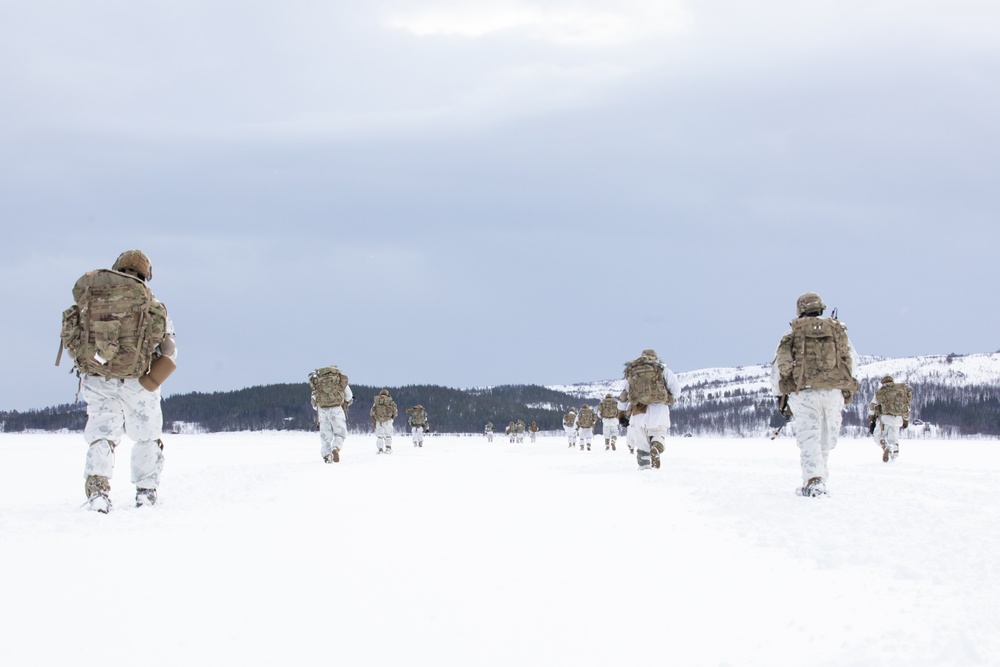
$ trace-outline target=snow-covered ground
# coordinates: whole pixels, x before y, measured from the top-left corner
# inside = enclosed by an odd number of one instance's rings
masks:
[[[134,509],[128,475],[129,442],[120,447],[110,516],[82,510],[84,445],[79,434],[0,434],[0,536],[3,585],[0,597],[0,654],[4,665],[188,666],[193,665],[478,665],[885,666],[1000,665],[1000,505],[996,498],[1000,451],[997,441],[903,440],[899,461],[883,465],[878,447],[869,440],[844,440],[831,456],[830,498],[806,499],[793,495],[800,471],[794,441],[671,438],[661,470],[638,472],[627,451],[570,451],[562,437],[543,437],[536,445],[458,436],[432,436],[419,451],[399,436],[392,456],[376,456],[373,436],[350,436],[340,464],[323,465],[315,433],[241,433],[168,436],[166,473],[157,507]]]

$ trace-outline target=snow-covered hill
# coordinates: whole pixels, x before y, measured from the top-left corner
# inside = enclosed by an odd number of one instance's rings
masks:
[[[925,382],[957,387],[968,386],[1000,386],[1000,352],[963,355],[931,355],[903,358],[889,358],[862,356],[857,376],[860,381],[876,381],[887,374],[898,380],[913,384]],[[685,389],[680,399],[689,401],[701,398],[711,398],[730,393],[754,394],[770,392],[770,363],[724,368],[712,368],[682,372],[675,371]],[[617,379],[567,385],[555,385],[548,388],[577,396],[583,400],[599,400],[609,393],[617,395],[624,386],[624,379]]]

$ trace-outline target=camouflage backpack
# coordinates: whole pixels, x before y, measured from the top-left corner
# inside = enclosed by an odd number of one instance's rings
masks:
[[[398,412],[396,405],[392,398],[386,394],[380,394],[375,397],[373,406],[371,411],[371,415],[376,421],[381,422],[389,421],[393,419],[397,416]]]
[[[624,376],[628,383],[629,399],[633,407],[640,405],[663,404],[672,405],[675,399],[666,386],[664,375],[664,365],[658,360],[645,355],[626,364]]]
[[[612,419],[617,417],[618,413],[617,400],[612,396],[606,396],[601,402],[598,407],[598,412],[601,418],[606,419]]]
[[[406,411],[409,415],[409,424],[416,426],[423,426],[427,421],[427,415],[425,409],[420,405],[407,409]]]
[[[565,427],[571,427],[575,426],[576,418],[576,414],[573,412],[568,412],[564,417],[563,421]]]
[[[589,406],[581,408],[577,420],[579,427],[584,428],[591,428],[596,424],[597,418],[595,412]]]
[[[912,400],[912,392],[910,387],[904,383],[896,383],[892,382],[884,385],[876,392],[876,401],[881,407],[882,414],[892,415],[905,417],[909,416]]]
[[[780,376],[779,387],[782,393],[793,393],[805,388],[825,389],[832,388],[856,392],[859,386],[853,375],[849,344],[845,326],[837,320],[831,318],[811,317],[801,317],[791,322],[792,332],[783,337],[778,348],[776,359]]]
[[[348,384],[348,377],[337,366],[333,365],[317,369],[310,373],[308,380],[311,388],[313,401],[319,407],[335,407],[342,406],[345,401],[345,391]]]
[[[68,353],[79,372],[111,379],[141,378],[149,370],[156,346],[163,341],[166,333],[167,313],[165,306],[154,298],[146,283],[139,278],[117,271],[100,269],[84,274],[75,284],[72,291],[75,304],[62,313],[61,348],[55,364],[60,362],[63,347]]]

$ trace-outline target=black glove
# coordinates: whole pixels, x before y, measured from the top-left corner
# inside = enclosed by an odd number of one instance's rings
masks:
[[[777,404],[779,412],[784,416],[786,420],[791,419],[792,417],[792,412],[788,404],[788,394],[784,394],[777,398]]]
[[[907,428],[909,423],[908,419],[904,418],[902,424],[902,429],[906,429]]]
[[[877,425],[877,419],[874,415],[869,418],[869,435],[873,435]]]

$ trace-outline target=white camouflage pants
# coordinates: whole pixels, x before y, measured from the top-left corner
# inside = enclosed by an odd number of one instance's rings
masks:
[[[424,430],[423,426],[419,425],[415,425],[411,427],[412,442],[416,446],[421,446],[424,438]]]
[[[634,447],[637,451],[645,454],[645,458],[648,458],[652,440],[665,444],[670,425],[669,407],[664,404],[652,404],[647,406],[646,412],[631,415],[627,435],[628,446]]]
[[[331,454],[335,448],[340,450],[347,435],[346,414],[341,406],[333,406],[331,407],[318,407],[317,411],[320,430],[321,448],[321,457],[325,458]]]
[[[895,453],[899,451],[899,435],[903,420],[903,416],[891,415],[881,415],[879,418],[879,427],[875,433],[875,438],[877,442],[884,440],[890,451]]]
[[[564,429],[568,438],[570,444],[576,445],[577,440],[577,430],[575,426],[564,426]]]
[[[617,418],[602,418],[603,434],[606,444],[615,441],[618,436],[618,432],[619,424]]]
[[[593,437],[593,427],[580,427],[578,436],[581,447],[585,446],[589,447],[592,443]]]
[[[837,444],[842,421],[842,412],[845,406],[843,395],[839,389],[806,389],[796,393],[788,394],[788,404],[793,414],[796,437],[800,452],[802,475],[804,486],[811,478],[820,477],[825,483],[828,479],[828,454]]]
[[[394,433],[393,422],[390,420],[380,422],[376,422],[375,429],[375,433],[377,440],[377,446],[380,451],[387,447],[391,447],[392,437]]]
[[[121,441],[123,434],[135,442],[131,451],[131,481],[137,488],[158,489],[164,462],[162,447],[162,417],[159,389],[151,393],[140,385],[137,379],[106,380],[98,376],[83,375],[81,391],[87,405],[87,421],[83,435],[89,446],[85,460],[84,478],[95,475],[112,479],[114,464],[114,449]]]

